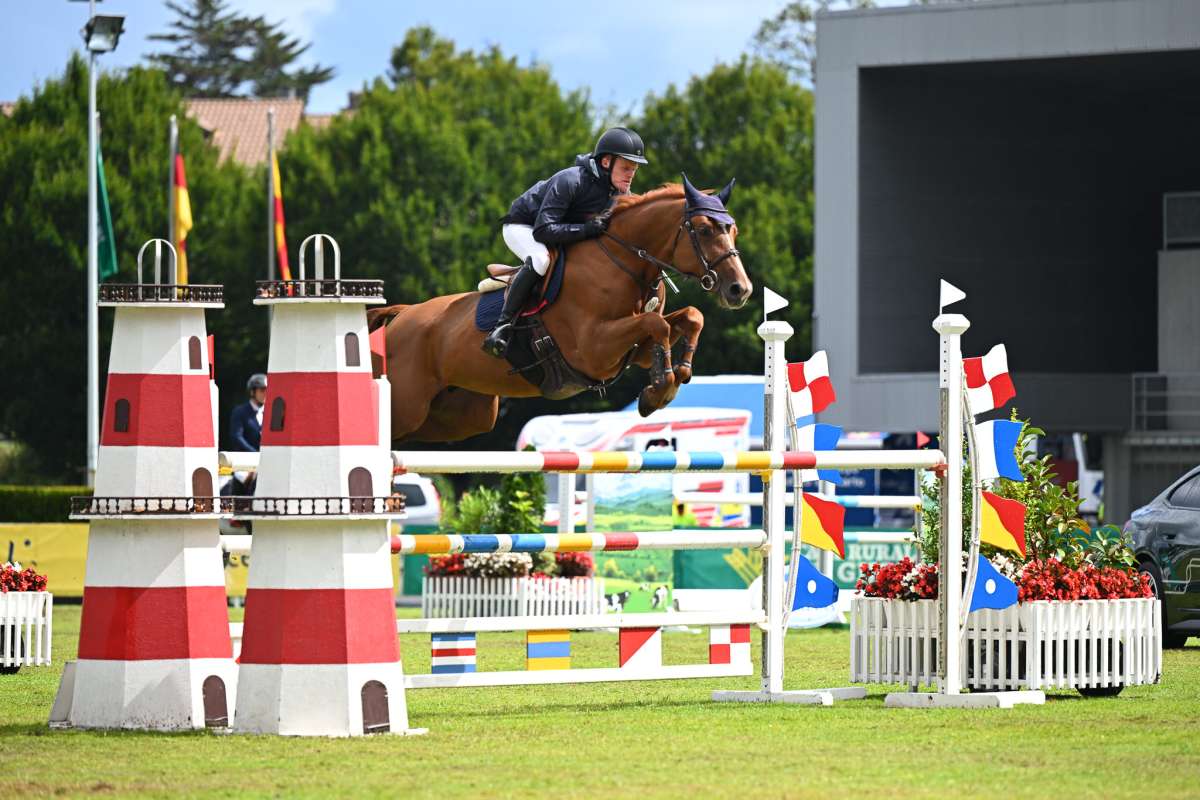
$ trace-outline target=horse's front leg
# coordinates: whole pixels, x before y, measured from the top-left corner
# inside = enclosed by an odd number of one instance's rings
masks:
[[[663,317],[671,327],[671,345],[682,339],[682,345],[678,360],[673,369],[677,387],[690,382],[693,372],[693,360],[704,323],[703,313],[695,307],[683,307]]]
[[[669,402],[677,392],[676,378],[671,366],[672,327],[662,315],[652,312],[639,314],[600,324],[593,330],[596,344],[603,343],[607,348],[597,348],[595,355],[600,361],[609,359],[604,349],[615,349],[621,357],[636,345],[638,350],[633,362],[650,370],[650,383],[639,396],[639,411],[644,417]],[[590,372],[584,367],[584,371],[591,375],[601,374],[600,366],[596,365],[596,371]]]

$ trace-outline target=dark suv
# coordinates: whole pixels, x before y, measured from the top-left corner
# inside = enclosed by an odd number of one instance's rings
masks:
[[[1140,571],[1148,574],[1156,595],[1162,601],[1163,617],[1163,642],[1165,647],[1182,648],[1189,636],[1200,636],[1200,467],[1196,467],[1178,479],[1150,503],[1135,511],[1124,529],[1131,536]]]

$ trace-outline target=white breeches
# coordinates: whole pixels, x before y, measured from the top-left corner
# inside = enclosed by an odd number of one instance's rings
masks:
[[[502,234],[505,242],[512,252],[523,262],[528,258],[532,258],[532,263],[535,270],[540,276],[545,276],[550,264],[550,255],[546,246],[534,238],[532,226],[519,224],[504,224],[502,230]]]

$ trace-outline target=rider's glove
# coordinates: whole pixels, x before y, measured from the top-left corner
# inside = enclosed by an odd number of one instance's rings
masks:
[[[611,217],[612,212],[609,208],[588,220],[584,224],[584,233],[586,238],[593,238],[601,235],[607,230]]]

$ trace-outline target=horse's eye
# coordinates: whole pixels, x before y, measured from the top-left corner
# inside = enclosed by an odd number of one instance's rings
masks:
[[[701,229],[701,235],[706,237],[710,237],[714,235],[714,230],[712,226],[706,226]]]

